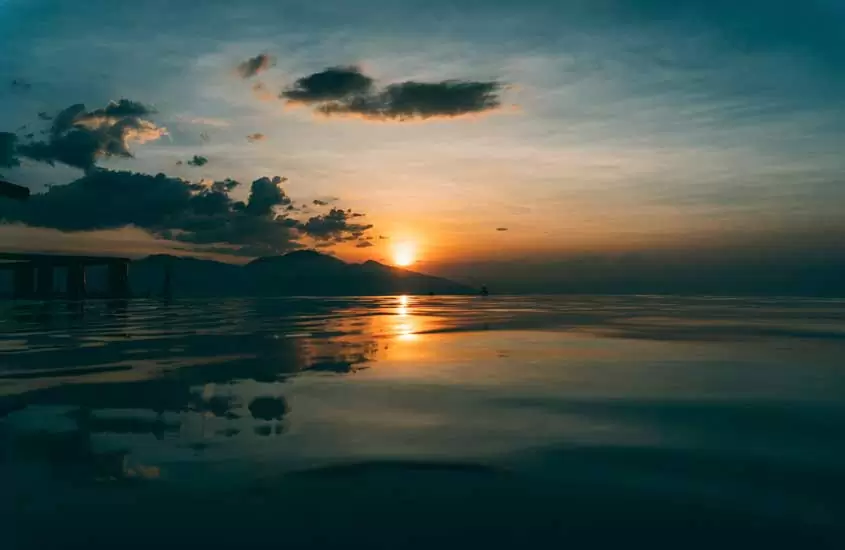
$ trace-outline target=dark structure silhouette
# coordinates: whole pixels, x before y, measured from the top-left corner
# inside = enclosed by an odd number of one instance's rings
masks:
[[[131,260],[126,258],[38,254],[0,253],[0,269],[13,269],[13,296],[18,299],[47,299],[56,297],[56,290],[54,285],[56,268],[67,268],[66,297],[75,300],[83,299],[87,296],[86,279],[86,268],[93,266],[106,266],[108,270],[108,283],[107,298],[127,298],[130,294],[128,266]]]
[[[85,299],[87,293],[86,284],[86,267],[104,265],[108,267],[108,298],[127,298],[130,293],[128,271],[130,260],[125,258],[39,254],[0,253],[0,269],[13,269],[13,297],[21,299],[47,299],[55,297],[55,268],[67,268],[66,297],[73,300]],[[0,180],[0,196],[18,200],[27,200],[31,193],[28,188]]]

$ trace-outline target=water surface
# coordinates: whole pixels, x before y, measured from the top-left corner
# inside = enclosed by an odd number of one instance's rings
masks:
[[[845,514],[845,301],[830,300],[635,297],[388,297],[384,298],[93,302],[78,304],[5,303],[0,308],[0,467],[1,545],[12,548],[221,547],[251,543],[287,547],[414,547],[609,546],[645,543],[668,547],[839,547]]]

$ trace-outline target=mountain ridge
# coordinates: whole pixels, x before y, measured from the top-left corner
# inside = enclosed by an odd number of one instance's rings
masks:
[[[360,263],[349,263],[335,257],[312,250],[299,250],[282,255],[258,257],[242,265],[192,257],[158,254],[135,260],[130,268],[130,285],[135,293],[141,295],[156,295],[164,292],[165,273],[169,268],[171,273],[171,291],[174,296],[220,295],[227,296],[282,296],[305,295],[336,296],[347,295],[438,294],[471,294],[475,291],[468,286],[446,279],[384,264],[373,260]]]

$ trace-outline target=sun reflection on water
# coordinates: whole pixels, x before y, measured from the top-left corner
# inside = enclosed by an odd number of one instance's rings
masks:
[[[396,332],[400,340],[407,341],[416,339],[415,328],[409,305],[409,298],[406,294],[399,296],[399,305],[397,308],[397,316],[400,320],[396,325]]]
[[[399,297],[399,304],[397,308],[397,314],[401,317],[407,317],[409,312],[408,307],[409,300],[407,295],[403,295]]]

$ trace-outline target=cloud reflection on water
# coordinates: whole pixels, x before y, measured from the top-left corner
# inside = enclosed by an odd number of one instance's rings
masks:
[[[403,296],[374,300],[334,300],[232,301],[204,313],[202,305],[190,302],[169,304],[142,300],[116,308],[100,301],[66,308],[60,303],[23,303],[7,306],[0,349],[8,360],[0,368],[0,414],[16,416],[15,411],[42,417],[18,441],[30,459],[39,454],[48,463],[63,455],[90,462],[89,467],[71,469],[76,477],[88,471],[91,479],[119,479],[117,474],[102,476],[98,469],[115,451],[96,451],[90,434],[108,435],[114,439],[151,435],[157,440],[182,439],[186,448],[201,454],[211,443],[246,433],[262,437],[284,433],[284,418],[291,409],[283,394],[286,381],[296,375],[332,376],[351,375],[365,368],[383,352],[397,353],[402,341],[414,338],[418,328],[434,326],[415,315],[412,298]],[[62,411],[58,416],[75,421],[74,428],[51,429],[53,411]],[[120,447],[120,456],[130,456],[131,441]]]

